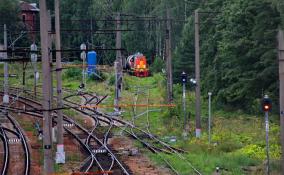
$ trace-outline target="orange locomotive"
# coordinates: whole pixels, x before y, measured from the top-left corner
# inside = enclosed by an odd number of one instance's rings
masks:
[[[138,54],[130,55],[127,59],[127,63],[126,68],[130,70],[133,75],[139,77],[148,77],[149,75],[149,69],[148,69],[146,57],[142,54],[140,53],[136,53]]]

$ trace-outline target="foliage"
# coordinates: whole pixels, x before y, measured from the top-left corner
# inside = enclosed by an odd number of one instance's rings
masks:
[[[98,82],[103,81],[107,79],[107,75],[104,73],[98,70],[95,71],[97,72],[90,74],[92,75],[87,76],[88,80],[87,78],[88,82],[93,81],[97,81]]]
[[[109,77],[108,81],[108,85],[113,86],[115,83],[115,75],[113,75]]]
[[[157,73],[162,72],[162,69],[165,69],[165,63],[160,57],[156,57],[154,61],[150,66],[150,72],[153,73]]]
[[[238,0],[228,3],[227,1],[215,0],[200,5],[200,11],[220,11],[220,13],[210,14],[200,14],[201,25],[200,25],[201,69],[201,83],[202,93],[206,95],[208,91],[214,92],[216,101],[221,105],[244,109],[250,112],[256,112],[259,99],[261,99],[264,93],[269,94],[277,107],[278,99],[277,101],[278,92],[277,81],[278,77],[277,54],[275,45],[278,26],[280,22],[279,12],[273,7],[272,3],[265,0],[254,0],[250,1],[244,0]],[[193,75],[194,45],[193,30],[194,32],[193,17],[190,17],[184,28],[182,39],[175,52],[176,60],[174,63],[174,71],[176,78],[181,70],[187,70],[191,76]],[[253,104],[254,108],[250,108]]]
[[[82,78],[82,70],[81,70],[77,68],[69,68],[64,74],[64,76],[67,76],[65,77],[71,79],[76,80],[81,80]]]
[[[3,32],[3,25],[6,24],[8,32],[8,34],[11,34],[13,30],[19,29],[24,26],[20,23],[19,12],[20,12],[19,5],[19,1],[17,0],[0,0],[0,21],[1,33]],[[1,41],[0,43],[2,43],[3,39],[3,35],[1,34],[0,37]]]

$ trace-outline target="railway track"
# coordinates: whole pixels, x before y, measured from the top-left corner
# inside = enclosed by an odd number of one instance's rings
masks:
[[[72,119],[64,115],[64,122],[68,124],[73,124],[74,126],[85,134],[87,139],[84,143],[81,138],[72,131],[66,127],[64,127],[65,131],[74,137],[82,147],[88,155],[90,157],[90,161],[86,161],[86,162],[79,170],[83,172],[89,172],[92,167],[96,165],[97,166],[98,166],[100,171],[102,172],[106,172],[111,170],[114,171],[113,169],[116,165],[116,170],[114,170],[120,174],[124,174],[128,175],[131,174],[129,169],[124,166],[126,165],[123,165],[112,151],[111,149],[107,147],[106,142],[108,135],[106,132],[105,137],[102,142],[92,131],[90,133],[88,130]],[[7,108],[7,110],[10,110],[15,112],[18,111],[37,117],[42,117],[40,110],[36,110],[40,104],[32,99],[22,97],[18,97],[18,101],[22,103],[26,106],[27,106],[24,111],[20,108],[14,109],[16,108]],[[104,153],[104,160],[106,156],[110,161],[111,162],[108,168],[103,168],[103,167],[97,157],[97,153],[94,152],[90,147],[89,143],[92,138],[99,146],[105,150],[106,150],[106,153]],[[10,93],[11,96],[15,97],[16,96]],[[118,167],[122,171],[118,172]],[[36,107],[32,105],[30,105],[35,103]]]
[[[93,120],[98,120],[105,123],[109,124],[109,125],[115,122],[119,123],[114,126],[121,129],[125,132],[130,136],[141,143],[147,148],[154,153],[158,154],[159,156],[175,174],[179,175],[178,171],[176,170],[170,162],[161,156],[160,152],[163,152],[169,154],[175,154],[181,159],[185,161],[188,165],[188,166],[192,168],[195,173],[201,175],[202,173],[198,170],[181,154],[179,153],[183,153],[186,151],[179,149],[175,148],[158,139],[157,137],[150,133],[149,134],[149,130],[144,130],[137,127],[133,124],[118,118],[115,118],[91,108],[87,108],[84,110],[80,109],[79,105],[73,102],[68,100],[72,95],[71,95],[64,98],[65,104],[66,105],[71,108],[83,114],[92,116]],[[144,138],[140,138],[137,134],[137,131],[142,133],[142,135],[146,137],[149,140],[153,141],[153,143],[146,142]],[[131,129],[128,130],[123,128],[122,126],[126,126]],[[158,148],[157,144],[159,144],[162,148]],[[78,94],[74,94],[75,97]],[[136,132],[133,131],[136,130]]]
[[[0,136],[3,143],[4,151],[3,158],[4,162],[3,162],[1,175],[6,175],[8,171],[9,161],[9,147],[8,138],[1,124],[0,129]]]
[[[79,104],[75,102],[68,100],[72,97],[77,96],[84,99],[84,106],[91,103],[96,105],[102,101],[106,96],[99,98],[90,94],[86,93],[82,93],[78,94],[77,92],[69,95],[64,98],[65,108],[69,108],[74,110],[82,114],[90,116],[95,122],[95,126],[89,131],[85,128],[71,119],[64,115],[64,121],[67,123],[73,123],[76,127],[87,135],[86,139],[82,143],[82,139],[76,138],[75,133],[68,129],[64,128],[66,132],[72,135],[84,149],[88,156],[86,160],[79,169],[82,171],[88,172],[95,164],[101,171],[107,171],[113,168],[115,163],[118,165],[124,174],[131,174],[131,172],[120,162],[112,151],[108,146],[107,141],[111,132],[112,128],[118,128],[129,135],[131,137],[138,141],[147,148],[154,153],[158,154],[161,158],[166,164],[175,174],[179,174],[174,168],[171,163],[162,157],[160,153],[172,154],[176,154],[179,158],[185,161],[193,170],[197,175],[202,173],[194,167],[181,153],[183,153],[186,151],[179,149],[175,148],[162,141],[155,136],[149,132],[149,129],[145,130],[140,128],[136,126],[132,123],[118,118],[115,118],[111,116],[92,108],[81,109]],[[99,157],[101,154],[94,152],[93,148],[90,144],[91,140],[97,143],[98,148],[105,150],[109,156],[107,157],[107,161],[109,165],[102,165]],[[108,125],[108,127],[104,133],[102,139],[96,136],[97,127],[100,123],[104,123]],[[33,113],[32,115],[41,115],[40,112],[30,105],[31,108],[28,110],[24,110],[24,112]],[[35,103],[40,104],[32,99],[18,97],[20,101],[21,98],[23,102],[25,102],[27,106],[31,103]],[[29,97],[32,97],[32,91],[27,91]]]
[[[14,168],[17,164],[24,164],[22,168],[23,170],[23,174],[25,175],[29,175],[31,166],[30,161],[31,161],[30,156],[30,152],[26,137],[25,136],[20,126],[14,118],[14,117],[7,113],[6,117],[9,121],[9,124],[12,125],[12,126],[14,130],[8,128],[3,125],[5,124],[1,124],[0,129],[0,136],[4,146],[3,145],[4,151],[4,159],[1,172],[2,175],[5,175],[13,172],[12,164]],[[10,150],[11,145],[10,140],[13,141],[13,140],[22,142],[21,143],[22,150],[24,157],[24,163],[17,159],[16,162],[12,163],[10,162],[12,158],[10,157],[15,156],[20,156],[20,160],[22,158],[21,157],[19,153],[11,151],[11,148]],[[13,147],[18,147],[21,145],[14,144]],[[17,139],[14,138],[16,137]]]

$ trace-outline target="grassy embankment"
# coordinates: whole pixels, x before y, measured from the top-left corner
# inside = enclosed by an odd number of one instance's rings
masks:
[[[184,155],[190,163],[204,174],[211,174],[217,166],[222,168],[223,174],[264,174],[265,150],[265,142],[264,119],[263,114],[249,115],[239,111],[227,111],[220,109],[213,108],[212,144],[208,144],[207,125],[207,99],[202,99],[202,125],[203,133],[200,139],[194,138],[194,94],[187,92],[187,110],[191,113],[190,120],[190,134],[188,138],[184,139],[181,134],[183,130],[183,114],[181,110],[181,85],[174,85],[175,101],[176,107],[172,108],[162,107],[148,108],[151,109],[157,109],[161,111],[149,112],[150,131],[166,141],[169,141],[168,137],[175,136],[178,141],[170,143],[174,146],[185,149],[189,153]],[[146,104],[148,100],[147,98],[149,92],[149,104],[165,104],[165,81],[162,75],[156,74],[148,78],[139,78],[126,75],[124,79],[122,98],[122,104],[133,104],[138,94],[137,104]],[[276,116],[271,116],[270,131],[270,155],[272,160],[271,167],[274,175],[279,171],[280,146],[279,141],[279,123]],[[87,87],[90,91],[96,92],[101,95],[108,94],[111,96],[103,103],[108,104],[113,104],[114,81],[114,77],[107,75],[107,81],[99,82],[89,80]],[[162,155],[182,174],[191,174],[193,171],[187,163],[176,156],[166,155]],[[138,106],[136,110],[131,107],[125,107],[123,115],[124,119],[131,120],[131,116],[135,113],[138,114],[147,110]],[[74,82],[69,79],[64,79],[64,85],[71,88],[76,88],[79,84],[79,77],[73,78]],[[143,151],[158,164],[165,165],[160,157],[147,151]],[[146,127],[146,114],[135,121],[141,127]],[[113,109],[109,108],[101,110],[112,111]]]
[[[194,97],[193,93],[187,93],[187,111],[191,113],[190,118],[190,134],[188,138],[184,139],[181,134],[183,130],[183,114],[181,110],[181,85],[174,85],[174,102],[177,106],[173,108],[159,107],[149,109],[158,109],[161,111],[149,112],[149,120],[151,132],[166,141],[169,141],[168,137],[172,136],[176,137],[177,141],[170,143],[174,146],[182,148],[189,152],[184,154],[189,162],[204,174],[211,174],[217,166],[222,168],[224,174],[264,174],[265,152],[265,140],[264,119],[263,114],[249,115],[239,111],[227,111],[220,109],[213,108],[212,116],[213,120],[212,134],[212,143],[208,145],[207,124],[207,99],[202,99],[202,136],[199,140],[194,137]],[[140,78],[129,76],[125,76],[123,89],[122,100],[122,104],[133,104],[138,87],[141,93],[138,97],[137,104],[143,104],[147,103],[148,87],[149,89],[149,104],[160,104],[165,102],[165,81],[163,75],[157,74],[148,78]],[[279,138],[279,125],[278,116],[271,116],[270,131],[270,150],[272,174],[279,174],[280,143]],[[110,96],[103,104],[113,104],[114,80],[114,76],[106,75],[106,81],[99,82],[88,79],[87,86],[88,91],[95,92],[101,95],[109,94]],[[79,86],[81,79],[80,69],[75,71],[65,71],[63,78],[63,86],[66,88],[75,89]],[[192,169],[187,163],[176,156],[168,155],[162,155],[182,174],[192,174]],[[156,155],[144,150],[147,155],[158,164],[165,165],[165,163]],[[123,114],[125,119],[130,119],[133,114],[133,107],[122,108],[125,112]],[[32,87],[32,72],[28,70],[27,77],[27,83],[28,87]],[[142,127],[146,126],[145,115],[137,120],[138,125]],[[11,84],[20,84],[21,77],[14,79],[10,79]],[[136,115],[146,110],[145,108],[137,108]],[[112,111],[112,107],[101,110]],[[14,69],[15,74],[20,70]],[[247,169],[250,171],[243,171]]]

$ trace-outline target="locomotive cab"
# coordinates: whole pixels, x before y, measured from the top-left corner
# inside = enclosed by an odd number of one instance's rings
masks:
[[[138,53],[137,54],[131,55],[127,58],[127,63],[126,68],[130,70],[130,73],[134,75],[134,76],[141,77],[145,77],[149,76],[149,71],[148,69],[146,57],[142,54]]]

